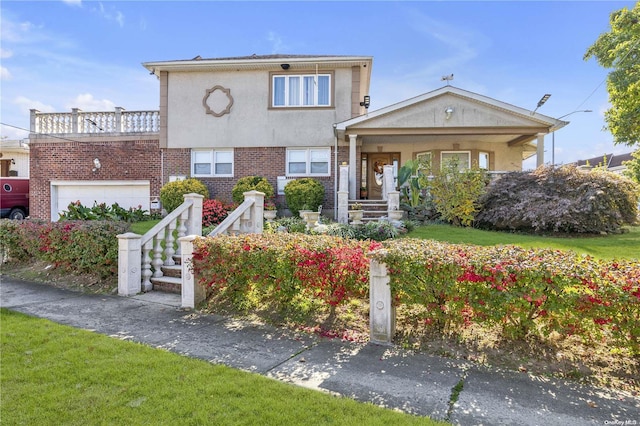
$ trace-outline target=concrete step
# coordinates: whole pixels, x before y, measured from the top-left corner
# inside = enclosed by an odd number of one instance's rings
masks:
[[[178,264],[177,265],[171,266],[162,266],[161,269],[164,275],[164,276],[181,278],[181,274],[182,266]]]
[[[181,277],[174,277],[164,276],[157,278],[151,278],[150,281],[152,282],[154,291],[164,291],[164,292],[181,294]]]

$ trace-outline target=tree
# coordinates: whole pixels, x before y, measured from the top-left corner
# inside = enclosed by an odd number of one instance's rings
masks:
[[[623,173],[625,176],[639,184],[640,184],[640,149],[631,154],[633,159],[628,161],[623,162],[623,165],[626,166],[626,170]]]
[[[613,12],[610,16],[611,31],[601,34],[593,45],[589,47],[584,56],[585,61],[594,56],[598,64],[604,67],[613,69],[607,76],[607,89],[611,106],[605,113],[605,120],[614,138],[614,143],[632,146],[640,143],[640,2],[637,2],[632,11],[626,8]]]

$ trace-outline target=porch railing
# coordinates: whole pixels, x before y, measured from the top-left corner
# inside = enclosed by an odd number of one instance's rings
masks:
[[[249,191],[244,193],[244,202],[225,218],[208,236],[214,236],[224,234],[255,233],[262,233],[264,225],[264,193],[257,191]]]
[[[77,108],[73,108],[71,113],[42,113],[34,109],[30,110],[30,129],[31,133],[50,134],[92,134],[115,133],[158,133],[160,128],[160,118],[159,111],[127,111],[117,106],[113,112],[84,112]]]

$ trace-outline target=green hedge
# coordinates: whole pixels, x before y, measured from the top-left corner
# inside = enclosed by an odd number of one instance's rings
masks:
[[[0,220],[0,251],[12,261],[27,261],[33,259],[51,263],[58,267],[73,273],[89,273],[102,279],[117,277],[118,243],[116,235],[129,231],[129,224],[124,222],[104,221],[72,221],[48,222],[33,220],[18,221],[6,220]]]

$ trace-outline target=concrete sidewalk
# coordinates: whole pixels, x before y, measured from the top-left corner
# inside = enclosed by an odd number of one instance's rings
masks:
[[[330,392],[419,415],[463,425],[583,425],[587,424],[640,425],[640,398],[523,373],[500,371],[460,361],[403,351],[393,347],[345,342],[298,334],[287,330],[239,321],[215,315],[202,315],[197,312],[181,310],[179,296],[154,292],[128,298],[105,295],[90,295],[0,276],[0,306],[5,308],[118,338],[131,340],[315,389]],[[460,383],[463,387],[457,402],[451,403],[452,389]]]

